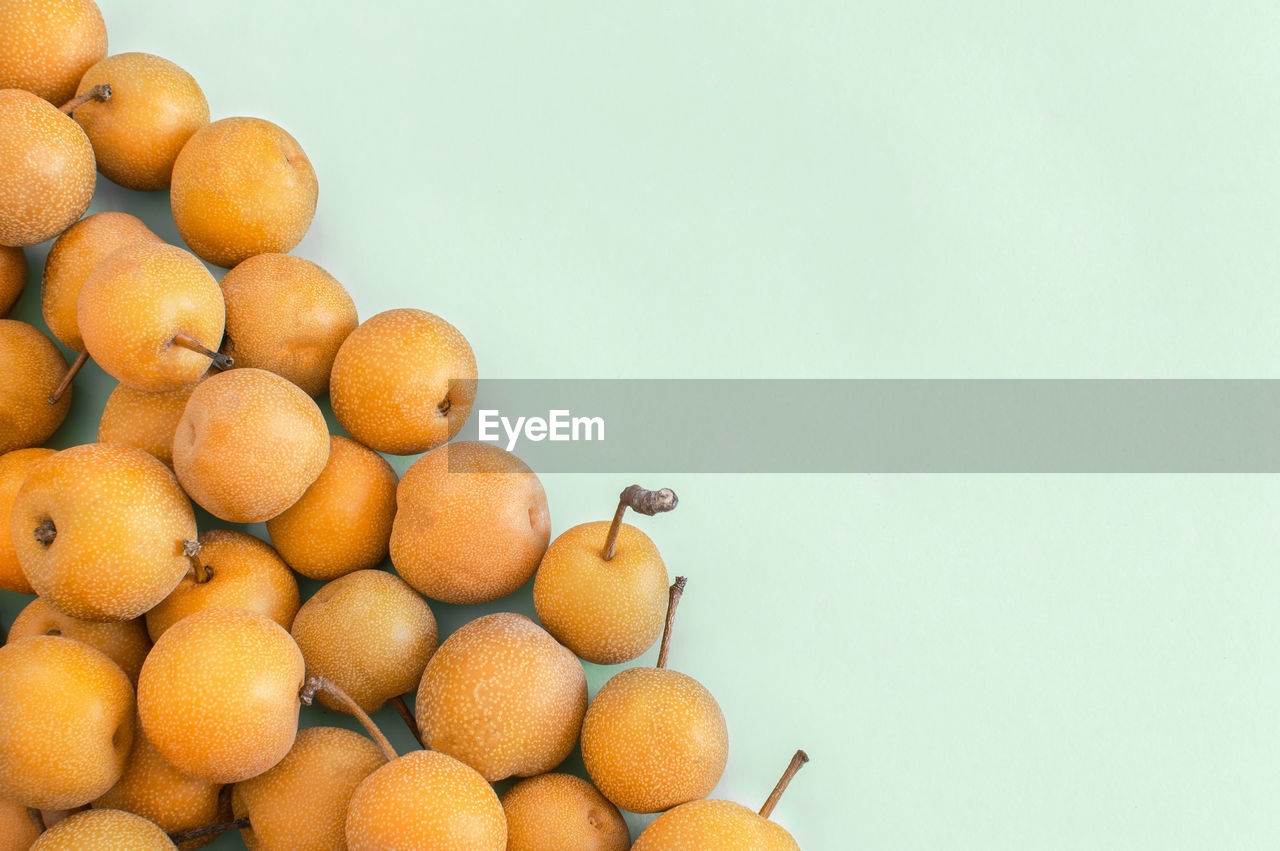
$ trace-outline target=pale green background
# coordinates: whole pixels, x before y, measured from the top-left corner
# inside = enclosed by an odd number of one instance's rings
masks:
[[[1280,9],[1274,3],[1010,2],[373,3],[105,2],[112,49],[156,51],[190,69],[206,89],[214,114],[267,116],[293,132],[313,160],[321,182],[319,215],[297,253],[320,262],[349,286],[364,317],[398,305],[422,306],[455,322],[475,344],[482,377],[1158,377],[1277,376],[1280,262]],[[796,745],[813,755],[776,814],[806,849],[1244,849],[1274,847],[1280,832],[1279,630],[1280,484],[1274,477],[668,476],[683,498],[676,515],[637,522],[657,539],[672,571],[691,576],[672,659],[716,693],[730,722],[733,752],[718,794],[758,806]],[[625,476],[545,476],[555,530],[607,515]],[[839,423],[808,423],[799,400],[761,399],[780,440],[840,440]],[[90,439],[110,381],[95,371],[82,380],[62,445]],[[138,211],[165,237],[174,237],[164,197],[128,194],[101,183],[97,207]],[[667,422],[674,439],[699,427],[675,414]],[[437,607],[448,629],[474,612]],[[407,745],[392,713],[378,716]],[[611,672],[589,669],[593,691]],[[35,315],[29,292],[18,316]]]

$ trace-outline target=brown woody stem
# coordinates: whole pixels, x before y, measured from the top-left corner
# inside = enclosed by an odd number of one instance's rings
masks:
[[[87,351],[83,351],[78,355],[76,359],[67,370],[59,384],[50,396],[48,400],[49,404],[56,404],[69,387],[76,376],[89,360],[89,355]]]
[[[187,540],[183,542],[183,555],[191,559],[193,576],[196,584],[203,584],[211,578],[212,572],[202,561],[199,557],[201,546],[198,541]]]
[[[661,669],[666,667],[672,630],[677,607],[687,581],[686,577],[677,577],[669,590],[669,601],[664,630],[660,645],[659,654],[656,667]]]
[[[47,519],[36,527],[33,534],[36,540],[47,547],[53,543],[56,538],[57,532],[56,527],[52,520]]]
[[[405,723],[412,735],[419,745],[425,749],[426,745],[423,741],[419,727],[403,696],[397,696],[390,700]]]
[[[615,555],[616,542],[627,507],[637,512],[649,516],[672,510],[678,505],[678,498],[674,491],[668,488],[657,490],[648,490],[636,485],[631,485],[621,492],[618,505],[607,536],[602,556],[605,561],[610,561]]]
[[[204,826],[178,831],[168,834],[171,841],[176,845],[193,840],[211,836],[216,836],[232,830],[246,829],[250,827],[250,818],[244,817],[231,822]]]
[[[83,94],[74,97],[60,108],[61,112],[69,115],[78,107],[92,100],[105,102],[110,100],[112,96],[112,90],[110,84],[101,84],[93,87]]]
[[[234,358],[212,350],[206,347],[198,341],[184,334],[180,333],[173,336],[172,343],[209,357],[220,369],[230,369],[234,364]]]
[[[388,761],[393,761],[399,756],[389,741],[365,711],[340,687],[327,678],[316,675],[308,676],[298,696],[305,705],[311,704],[317,692],[326,692],[344,705],[351,714],[358,719],[382,750]]]
[[[27,814],[39,833],[43,833],[47,829],[43,817],[42,812],[37,808],[27,807]]]
[[[759,811],[760,816],[768,819],[792,779],[802,766],[810,760],[804,750],[797,750],[793,756],[788,766],[763,805]]]

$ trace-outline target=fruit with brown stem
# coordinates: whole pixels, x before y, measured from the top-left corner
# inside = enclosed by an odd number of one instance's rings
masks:
[[[619,810],[588,782],[570,774],[549,773],[523,780],[511,787],[500,799],[507,819],[508,833],[507,851],[544,851],[549,848],[564,851],[627,851],[631,844],[628,828]]]
[[[262,369],[237,369],[208,377],[192,394],[175,433],[173,452],[175,474],[188,494],[201,506],[221,519],[237,523],[261,522],[276,516],[295,503],[323,472],[329,456],[330,440],[324,417],[311,397],[285,379]]]
[[[10,532],[22,570],[37,593],[52,607],[78,618],[93,620],[130,620],[145,613],[169,594],[190,567],[185,554],[197,541],[193,508],[170,471],[154,458],[139,449],[105,444],[89,444],[68,448],[41,462],[20,486],[11,514]]]
[[[620,807],[638,813],[656,812],[709,795],[719,780],[727,762],[728,734],[723,713],[711,693],[695,679],[666,667],[675,610],[685,583],[682,576],[671,586],[667,620],[656,668],[633,667],[616,675],[603,686],[592,701],[583,723],[581,741],[583,759],[592,781],[609,800]]]
[[[75,814],[47,830],[32,847],[32,851],[105,851],[162,851],[177,848],[159,826],[138,815],[114,809],[95,809]]]
[[[28,263],[23,249],[19,247],[0,246],[0,319],[4,318],[12,309],[25,288],[28,271]]]
[[[93,146],[99,171],[110,180],[129,189],[145,191],[163,190],[169,187],[175,161],[186,142],[202,127],[209,123],[209,107],[202,90],[191,75],[173,62],[148,53],[130,52],[107,57],[90,67],[79,81],[76,93],[82,96],[98,85],[110,85],[112,95],[108,101],[93,100],[75,108],[71,115],[84,129]]]
[[[399,482],[396,497],[396,512],[390,540],[390,555],[397,572],[418,591],[434,599],[455,604],[487,603],[512,593],[533,576],[550,538],[550,517],[545,492],[538,477],[516,456],[488,443],[459,442],[439,447],[416,461]]]
[[[144,450],[172,469],[174,436],[187,404],[197,384],[191,384],[174,390],[157,392],[138,390],[119,382],[108,397],[100,418],[97,437],[99,442],[131,446]]]
[[[133,688],[120,668],[103,654],[85,644],[64,637],[40,636],[13,641],[0,648],[0,741],[0,792],[26,806],[41,809],[66,809],[89,803],[110,788],[120,777],[133,740],[134,705]]]
[[[464,335],[445,320],[426,311],[405,308],[386,311],[369,318],[347,337],[334,360],[330,383],[330,400],[339,422],[357,441],[378,451],[402,455],[429,451],[455,437],[469,414],[475,397],[477,372],[474,354]]]
[[[10,517],[14,501],[20,488],[32,469],[42,461],[55,454],[55,450],[37,447],[17,450],[0,455],[0,519]],[[34,594],[35,592],[20,566],[8,523],[0,522],[0,589],[25,594]]]
[[[103,653],[122,669],[134,687],[143,662],[152,644],[141,619],[111,622],[88,621],[63,614],[38,597],[28,604],[16,617],[9,631],[9,641],[42,635],[60,636],[83,643]]]
[[[416,699],[416,717],[426,746],[461,760],[492,782],[512,776],[533,776],[553,769],[569,755],[577,740],[587,702],[586,676],[578,659],[540,627],[521,614],[499,613],[478,618],[457,630],[440,646],[423,673]]]
[[[81,78],[89,67],[106,56],[108,43],[105,25],[100,10],[92,0],[0,0],[0,88],[16,88],[31,92],[59,107],[72,97]]]
[[[287,254],[271,253],[255,255],[234,266],[221,280],[227,310],[226,331],[221,350],[234,358],[239,366],[265,369],[287,378],[313,397],[328,393],[331,369],[339,347],[358,324],[356,305],[345,288],[334,277],[313,262]]]
[[[228,359],[214,351],[222,337],[225,317],[222,293],[212,276],[196,257],[177,247],[161,243],[137,242],[118,248],[93,267],[78,296],[76,312],[86,351],[105,371],[123,383],[140,390],[165,391],[193,384],[204,375],[212,362],[228,367]]]
[[[67,116],[38,96],[18,89],[0,89],[0,246],[29,246],[51,238],[65,230],[85,212],[94,194],[96,171],[92,147],[81,128]]]
[[[673,509],[679,500],[671,489],[648,491],[634,484],[623,491],[612,523],[596,522],[572,527],[554,540],[543,557],[534,582],[534,602],[540,623],[559,641],[584,660],[605,666],[633,660],[649,649],[662,633],[668,598],[668,570],[651,539],[640,530],[621,521],[627,508],[650,516]]]
[[[290,567],[311,579],[330,580],[356,571],[374,568],[388,556],[392,525],[396,512],[397,474],[381,455],[345,437],[330,435],[330,453],[324,470],[293,505],[265,523],[271,540]]]
[[[42,444],[49,439],[65,419],[70,408],[71,394],[65,392],[56,404],[49,404],[48,399],[60,382],[67,369],[67,363],[58,347],[38,329],[26,323],[14,320],[0,319],[0,453]]]
[[[200,533],[198,552],[191,557],[191,568],[167,597],[146,613],[145,623],[152,640],[157,642],[163,633],[186,616],[207,608],[231,608],[248,610],[270,618],[286,630],[290,628],[299,609],[300,597],[297,582],[287,564],[271,546],[253,536],[235,530],[213,529]]]
[[[662,814],[643,831],[633,847],[633,851],[678,851],[694,847],[704,851],[739,851],[744,848],[759,851],[799,851],[799,845],[786,830],[769,819],[776,804],[799,768],[809,759],[803,750],[798,750],[770,796],[758,813],[742,805],[725,800],[711,799],[695,800],[678,806]]]
[[[171,189],[171,209],[180,234],[192,251],[215,266],[231,267],[257,254],[288,252],[304,237],[316,209],[318,186],[314,169],[297,141],[279,126],[261,119],[239,117],[223,119],[201,127],[186,143],[173,166]]]

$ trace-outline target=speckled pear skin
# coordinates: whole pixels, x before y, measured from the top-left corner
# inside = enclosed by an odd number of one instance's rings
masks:
[[[63,232],[85,212],[94,194],[96,173],[93,151],[88,139],[76,123],[44,100],[28,92],[15,89],[0,89],[0,246],[28,246],[47,240]]]
[[[19,489],[31,471],[38,463],[55,454],[55,450],[38,447],[16,450],[0,455],[0,518],[10,518],[13,504]],[[0,522],[0,589],[25,594],[35,593],[21,568],[13,543],[9,524]]]
[[[67,369],[66,359],[51,339],[33,326],[16,320],[0,319],[0,454],[17,449],[37,446],[48,440],[66,418],[71,406],[71,388],[53,405],[48,404],[48,399],[61,380]]]
[[[0,648],[0,751],[0,792],[26,806],[42,809],[69,809],[89,803],[110,788],[120,777],[133,740],[134,708],[133,687],[121,669],[102,653],[82,643],[64,637],[40,636],[13,641]]]
[[[20,565],[36,592],[51,606],[74,617],[90,620],[130,620],[143,614],[169,594],[189,568],[183,543],[197,540],[193,508],[169,469],[140,449],[97,443],[71,447],[45,460],[29,474],[19,490],[12,509],[10,532]],[[57,536],[47,546],[38,539],[35,531],[47,521],[52,522]]]
[[[389,849],[433,849],[437,851],[505,851],[507,836],[505,816],[494,790],[477,772],[452,757],[433,751],[414,751],[383,766],[365,778],[352,795],[348,808],[345,832],[349,851],[385,851]]]
[[[70,616],[56,610],[45,601],[36,597],[15,618],[9,630],[9,641],[42,635],[58,635],[81,642],[102,652],[120,667],[135,687],[142,664],[152,644],[142,619],[110,622],[88,621]]]
[[[302,655],[288,633],[271,619],[243,610],[214,608],[195,612],[169,629],[156,643],[143,665],[138,688],[138,712],[143,730],[164,759],[184,774],[216,783],[234,783],[262,773],[280,761],[292,746],[297,730],[304,665]]]
[[[93,849],[110,849],[114,851],[162,851],[176,847],[161,828],[141,816],[119,810],[91,809],[71,816],[46,831],[32,847],[30,851],[89,851]]]
[[[544,630],[522,614],[500,613],[480,617],[459,628],[444,642],[428,664],[418,688],[415,714],[424,742],[433,749],[458,758],[492,782],[513,776],[527,777],[547,772],[563,762],[575,745],[587,704],[587,683],[581,663]]]
[[[80,331],[77,311],[79,295],[90,273],[98,263],[118,249],[136,242],[162,243],[160,239],[139,219],[126,213],[110,211],[87,216],[69,227],[54,242],[46,259],[41,282],[41,312],[52,334],[67,347],[75,351],[84,351],[85,347]]]
[[[710,794],[723,774],[728,754],[728,733],[723,713],[711,693],[694,678],[674,670],[654,668],[630,668],[609,679],[592,701],[583,723],[581,740],[583,760],[594,784],[615,805],[639,814],[657,812]]]
[[[0,850],[5,851],[27,851],[39,836],[39,832],[30,818],[27,807],[0,793]]]
[[[725,800],[705,799],[688,802],[663,813],[645,829],[632,847],[633,851],[682,851],[687,848],[702,851],[799,851],[799,846],[784,828],[742,805]]]
[[[21,247],[0,246],[0,318],[7,316],[24,290],[27,282],[28,264],[25,253]]]
[[[110,85],[112,94],[109,100],[91,100],[76,108],[72,115],[85,131],[93,146],[100,172],[118,185],[143,192],[169,188],[174,164],[182,148],[195,132],[209,123],[210,114],[206,98],[193,77],[175,63],[153,54],[130,52],[107,57],[89,68],[79,82],[76,95],[84,95],[98,85]]]
[[[157,392],[140,390],[118,383],[108,397],[100,417],[97,437],[99,442],[131,446],[144,450],[171,468],[174,436],[187,404],[197,384],[191,384],[174,390]]]
[[[523,780],[513,786],[500,798],[507,819],[508,833],[507,851],[540,851],[552,848],[568,851],[627,851],[631,844],[629,831],[619,810],[588,782],[570,774],[549,773]]]
[[[108,49],[107,31],[100,10],[92,0],[0,0],[0,88],[25,89],[59,107],[75,94],[77,84],[88,68],[105,57]]]
[[[281,762],[263,774],[235,785],[231,799],[235,818],[249,817],[251,827],[240,832],[249,851],[329,851],[346,847],[345,828],[348,805],[354,790],[368,775],[386,763],[386,757],[370,739],[350,730],[331,727],[309,727],[299,731],[293,747]]]

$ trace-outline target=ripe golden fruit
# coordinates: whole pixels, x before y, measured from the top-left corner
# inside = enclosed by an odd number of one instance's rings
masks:
[[[0,246],[0,318],[6,317],[21,295],[26,285],[28,266],[24,250],[19,247]]]
[[[40,462],[54,454],[55,450],[42,448],[19,449],[0,455],[0,519],[11,517],[13,503],[21,486],[32,469]],[[34,590],[21,568],[13,544],[9,524],[0,522],[0,589],[26,594],[35,594]]]
[[[316,209],[318,185],[312,165],[295,139],[280,127],[263,119],[237,117],[223,119],[204,126],[192,136],[176,159],[172,174],[171,199],[172,213],[182,238],[198,256],[219,266],[231,267],[256,254],[290,251],[305,235]]]
[[[426,667],[417,693],[415,714],[424,740],[431,749],[457,757],[492,782],[511,776],[530,776],[547,772],[563,762],[575,745],[587,704],[586,676],[578,660],[539,626],[520,614],[500,613],[477,618],[453,633],[440,647]]]
[[[197,385],[193,383],[175,390],[155,392],[138,390],[120,382],[111,392],[102,411],[97,435],[99,442],[131,446],[142,449],[172,469],[174,436],[187,404]]]
[[[507,851],[544,851],[549,848],[564,851],[626,851],[630,846],[630,834],[620,811],[589,783],[573,775],[550,773],[520,781],[501,796],[508,827]]]
[[[174,469],[184,489],[200,505],[219,518],[236,523],[254,523],[273,518],[295,503],[321,474],[328,460],[330,441],[325,419],[314,401],[300,389],[279,376],[261,369],[235,369],[209,377],[194,390],[175,433],[173,453]]]
[[[291,748],[296,734],[304,669],[303,656],[288,633],[269,618],[243,610],[215,608],[199,611],[178,622],[161,636],[144,663],[138,685],[138,711],[143,730],[162,758],[186,775],[218,783],[232,783],[255,776],[277,764]]]
[[[383,312],[365,321],[347,337],[338,351],[331,374],[330,396],[335,415],[344,428],[359,442],[381,452],[404,455],[428,451],[456,437],[468,415],[475,397],[477,372],[474,354],[464,335],[446,321],[425,311],[405,308]]]
[[[387,557],[396,504],[397,477],[393,468],[378,454],[345,437],[331,436],[329,457],[323,472],[295,503],[266,524],[271,540],[290,567],[299,573],[313,579],[328,580],[359,570],[374,568]]]
[[[350,730],[330,727],[312,727],[300,730],[293,747],[280,763],[263,774],[234,785],[232,804],[235,818],[249,818],[251,826],[241,832],[247,847],[252,851],[329,851],[346,847],[345,828],[348,804],[355,789],[369,774],[386,763],[386,758],[371,740]]]
[[[88,139],[74,121],[37,96],[19,89],[0,89],[0,246],[27,246],[52,238],[66,229],[84,213],[93,197],[96,173],[93,151]]]
[[[0,719],[0,792],[31,808],[64,809],[87,804],[110,788],[121,775],[133,738],[134,705],[133,689],[124,673],[104,654],[78,641],[52,635],[20,639],[0,647]]]
[[[235,358],[237,366],[263,368],[289,380],[314,397],[328,392],[331,368],[340,345],[358,325],[357,309],[347,290],[325,270],[308,260],[284,254],[268,253],[248,258],[231,269],[221,280],[227,310],[226,331],[221,351]]]
[[[321,587],[299,610],[291,632],[304,656],[308,675],[324,676],[342,688],[367,713],[373,713],[390,699],[415,689],[429,660],[438,647],[438,627],[428,604],[398,577],[383,571],[362,570],[338,578]],[[346,712],[344,706],[324,691],[318,697],[329,708]]]
[[[104,259],[118,249],[136,242],[163,242],[139,219],[123,212],[101,212],[89,216],[75,223],[59,236],[50,249],[45,265],[41,285],[41,307],[43,316],[52,334],[73,351],[84,351],[85,347],[77,316],[77,305],[80,293],[91,271]]]
[[[67,363],[61,352],[49,338],[32,326],[15,320],[0,319],[0,454],[44,443],[63,422],[70,408],[71,392],[65,392],[56,404],[49,404],[48,399],[58,385],[67,369]]]
[[[167,597],[145,614],[146,628],[153,640],[158,640],[167,629],[191,613],[213,607],[244,609],[270,618],[287,630],[291,627],[300,605],[299,587],[288,566],[272,547],[259,539],[239,531],[216,529],[201,533],[198,540],[200,546],[190,570]]]
[[[785,829],[742,805],[727,800],[707,799],[684,803],[662,814],[643,831],[633,847],[633,851],[678,851],[697,848],[701,851],[799,851],[799,846]]]
[[[213,277],[198,259],[182,249],[161,243],[134,242],[111,253],[91,270],[79,294],[76,313],[86,350],[103,369],[118,380],[139,390],[168,391],[196,382],[208,370],[211,358],[181,343],[186,338],[208,348],[216,348],[222,337],[225,317],[222,293]]]
[[[668,573],[655,545],[645,533],[625,523],[620,526],[613,559],[606,561],[602,555],[610,523],[606,521],[577,525],[558,536],[544,554],[534,582],[534,601],[539,620],[554,637],[585,661],[607,665],[633,660],[650,648],[661,634],[667,607]]]
[[[100,10],[92,0],[0,0],[0,88],[24,89],[58,106],[69,100],[86,70],[107,54],[107,33]]]
[[[173,62],[151,54],[134,52],[114,55],[94,64],[79,81],[77,94],[82,96],[98,85],[110,85],[110,100],[91,100],[74,109],[73,117],[84,129],[93,146],[99,171],[110,180],[127,188],[145,191],[161,190],[169,187],[174,163],[182,148],[195,132],[209,123],[209,107],[202,91],[192,76]]]
[[[356,789],[349,802],[345,829],[348,851],[385,851],[391,849],[460,849],[471,851],[506,851],[506,824],[501,805],[491,786],[471,768],[447,755],[433,751],[414,751],[380,767],[364,779]]]
[[[37,593],[50,605],[74,617],[91,620],[130,620],[143,614],[170,593],[190,566],[183,547],[197,538],[192,506],[167,468],[142,450],[105,444],[90,444],[69,448],[44,461],[30,473],[19,490],[12,512],[10,530],[21,567]]]
[[[550,538],[549,510],[541,481],[519,458],[493,445],[476,442],[458,442],[439,447],[416,461],[403,477],[396,491],[397,508],[390,541],[390,557],[399,574],[420,593],[445,602],[459,604],[488,602],[512,593],[533,576]]]
[[[46,831],[32,847],[32,851],[161,851],[177,848],[161,828],[141,816],[119,810],[96,809],[74,814]]]
[[[28,851],[39,835],[37,828],[30,818],[27,807],[12,799],[0,794],[0,851]]]
[[[9,631],[9,641],[42,635],[60,636],[83,643],[103,653],[122,669],[131,682],[135,686],[143,662],[152,644],[141,619],[113,622],[101,622],[81,620],[60,612],[41,599],[36,597],[16,617]]]

